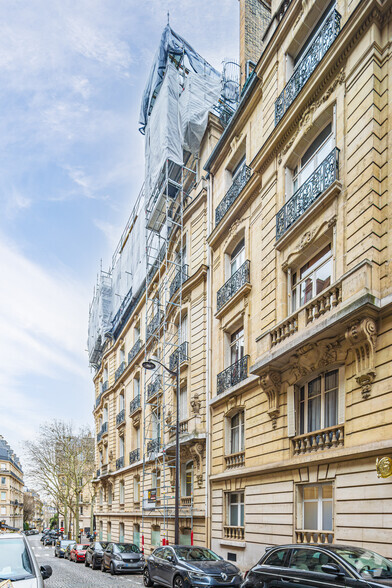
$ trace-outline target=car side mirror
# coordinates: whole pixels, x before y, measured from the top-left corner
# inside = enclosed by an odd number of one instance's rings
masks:
[[[49,565],[42,565],[40,568],[41,574],[43,579],[45,580],[49,578],[52,574],[52,567]]]
[[[331,575],[340,576],[344,576],[344,574],[340,569],[338,565],[333,563],[329,563],[331,564],[325,564],[321,566],[321,568],[323,572]]]

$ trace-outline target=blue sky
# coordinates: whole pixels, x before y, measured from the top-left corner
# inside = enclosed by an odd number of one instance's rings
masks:
[[[92,425],[93,386],[86,353],[88,308],[101,258],[106,269],[143,180],[143,138],[138,131],[138,118],[142,91],[169,9],[171,26],[220,71],[224,57],[238,58],[239,1],[235,0],[165,1],[149,0],[13,0],[0,2],[0,197],[1,201],[0,230],[0,325],[0,432],[23,459],[23,442],[35,436],[41,423],[56,417]]]

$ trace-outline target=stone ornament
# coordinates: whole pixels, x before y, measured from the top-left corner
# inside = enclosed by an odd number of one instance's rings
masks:
[[[276,370],[268,369],[259,376],[259,384],[268,399],[268,414],[272,421],[273,428],[275,429],[277,425],[277,419],[280,413],[279,402],[279,396],[281,384],[281,374]]]
[[[199,396],[196,392],[192,397],[190,401],[191,410],[193,414],[198,415],[200,414],[201,406],[201,401]]]
[[[203,455],[204,447],[202,443],[196,443],[190,447],[190,452],[192,456],[194,464],[194,468],[196,476],[196,480],[199,488],[201,488],[203,483]]]
[[[375,321],[369,317],[364,319],[355,321],[347,330],[345,335],[347,340],[350,345],[355,357],[356,367],[355,381],[361,386],[363,399],[367,399],[370,395],[371,391],[371,387],[376,375],[374,363],[375,363],[375,351],[377,335],[377,327]]]

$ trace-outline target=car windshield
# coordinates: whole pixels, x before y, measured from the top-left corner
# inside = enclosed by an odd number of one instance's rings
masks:
[[[109,543],[103,542],[98,542],[95,544],[95,548],[98,550],[100,549],[105,550],[108,544]]]
[[[196,547],[191,548],[187,547],[176,547],[175,552],[179,560],[194,561],[217,561],[221,559],[220,557],[209,549]]]
[[[0,539],[0,580],[8,580],[15,581],[35,577],[33,566],[28,553],[26,547],[22,538],[6,538],[4,539]]]
[[[114,547],[116,552],[125,553],[140,553],[139,549],[136,545],[132,544],[123,544],[119,543],[121,544],[115,544]]]
[[[377,553],[361,548],[336,548],[336,553],[342,557],[346,561],[355,568],[358,573],[365,579],[373,578],[380,579],[392,578],[392,563]]]
[[[81,551],[86,551],[89,546],[89,544],[77,544],[76,546],[76,550]]]
[[[60,546],[63,547],[67,547],[65,546],[72,545],[74,542],[72,540],[64,540],[60,542]]]

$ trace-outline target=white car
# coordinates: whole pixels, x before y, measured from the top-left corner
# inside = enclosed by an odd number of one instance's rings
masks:
[[[0,582],[4,580],[11,580],[13,585],[19,588],[44,588],[44,580],[50,577],[52,573],[52,568],[47,565],[39,566],[35,557],[24,535],[19,533],[8,533],[4,534],[0,534]]]

